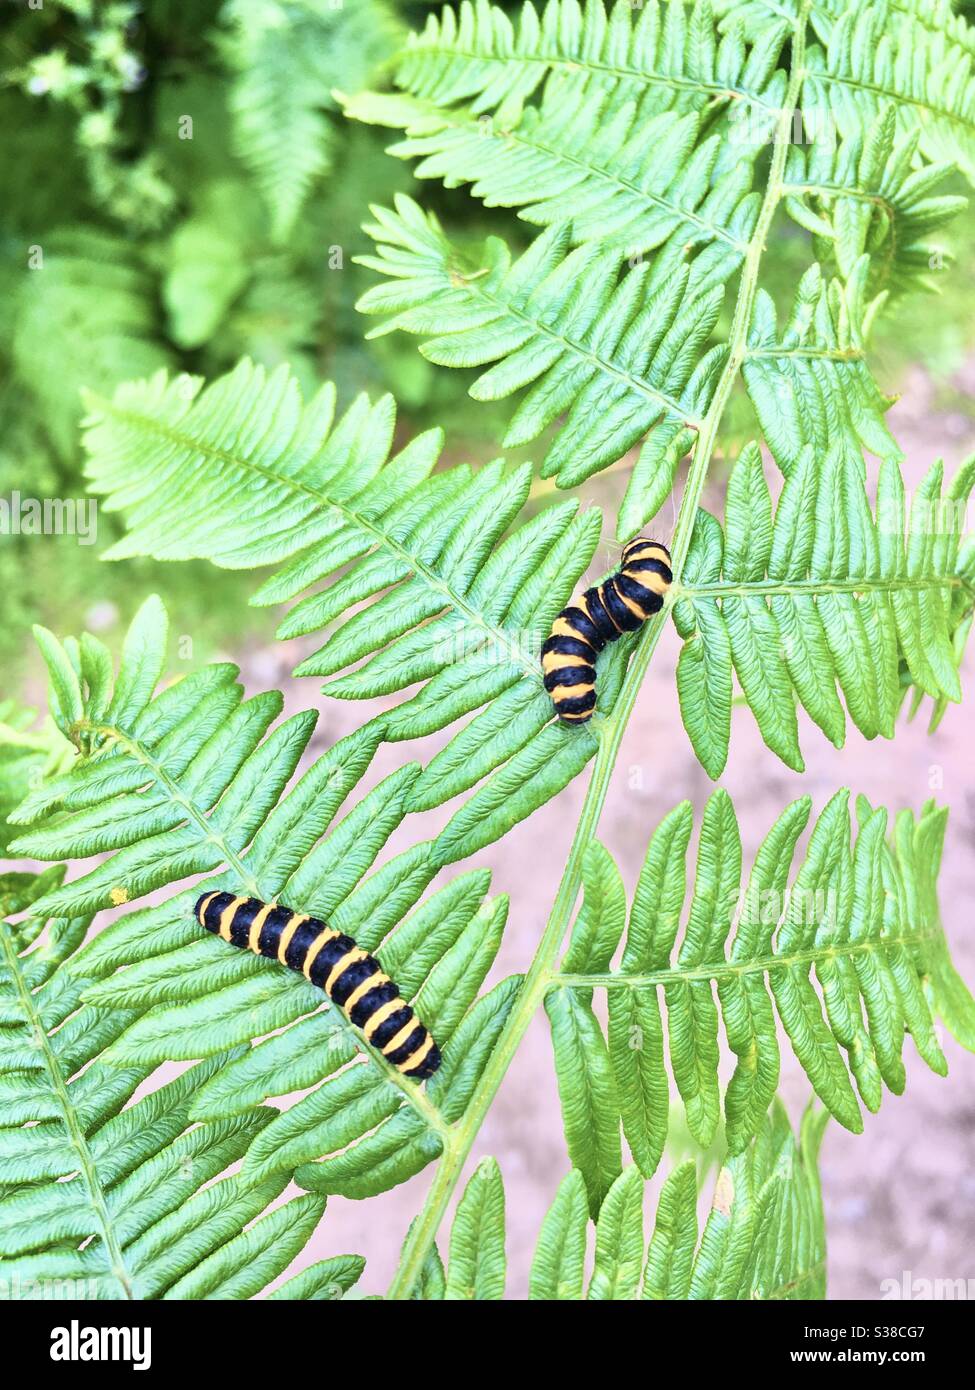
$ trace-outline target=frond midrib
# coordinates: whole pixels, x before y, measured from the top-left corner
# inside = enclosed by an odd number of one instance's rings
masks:
[[[120,408],[115,402],[99,397],[97,401],[99,408],[116,419],[141,429],[195,454],[201,454],[245,473],[249,471],[299,495],[309,498],[321,507],[339,514],[349,522],[367,531],[384,550],[399,559],[423,579],[430,589],[443,595],[446,607],[452,607],[474,627],[478,628],[505,650],[510,660],[541,684],[540,670],[528,661],[505,629],[488,621],[430,567],[401,544],[393,539],[376,523],[347,504],[334,501],[295,477],[280,473],[264,464],[245,458],[166,425],[153,417]]]
[[[817,965],[823,962],[865,954],[882,953],[891,948],[910,947],[941,939],[943,931],[939,923],[927,930],[857,942],[850,942],[786,954],[775,954],[739,962],[726,960],[689,968],[678,967],[649,972],[557,973],[550,977],[549,988],[599,988],[641,990],[674,983],[704,981],[715,981],[752,975],[767,975],[778,969],[785,969],[798,965]]]
[[[854,577],[847,580],[768,580],[727,583],[720,581],[676,587],[674,602],[701,597],[721,598],[769,595],[796,595],[825,596],[835,593],[868,593],[921,592],[945,589],[972,592],[971,587],[962,575],[946,574],[929,578],[902,576],[886,578],[866,578]]]
[[[47,1029],[35,1005],[33,994],[23,976],[20,958],[14,946],[8,925],[0,922],[0,937],[7,966],[15,985],[33,1045],[40,1054],[61,1114],[66,1134],[78,1157],[79,1172],[87,1190],[90,1205],[96,1219],[98,1235],[108,1255],[111,1273],[117,1280],[126,1299],[135,1299],[133,1275],[126,1266],[122,1244],[115,1229],[96,1161],[74,1106],[57,1056],[51,1045]]]
[[[647,623],[612,712],[603,728],[600,746],[555,901],[516,1003],[468,1106],[466,1118],[441,1160],[424,1204],[405,1241],[396,1273],[387,1291],[387,1299],[408,1297],[415,1287],[485,1113],[499,1087],[522,1038],[551,983],[554,963],[566,931],[582,879],[582,863],[585,850],[595,832],[626,725],[665,622],[663,613]],[[789,114],[796,108],[804,72],[805,30],[811,0],[801,0],[800,13],[793,26],[793,60],[788,86],[777,118],[768,180],[738,286],[738,294],[727,344],[729,354],[698,434],[671,546],[678,572],[686,557],[719,425],[739,372],[748,334],[760,266],[771,222],[781,200],[790,125]]]
[[[806,69],[806,76],[825,83],[846,87],[852,90],[868,93],[879,99],[916,107],[922,126],[929,123],[923,118],[949,122],[959,127],[967,136],[975,138],[975,124],[950,108],[940,105],[934,100],[908,94],[893,87],[883,86],[875,82],[861,79],[849,75],[831,74],[827,70]]]
[[[460,59],[476,63],[491,62],[515,68],[518,64],[540,66],[552,71],[562,70],[572,73],[580,70],[603,74],[614,79],[628,79],[648,86],[655,85],[698,93],[716,103],[722,100],[746,100],[776,116],[778,109],[761,94],[747,88],[707,82],[678,74],[663,74],[636,68],[603,62],[588,55],[573,58],[557,55],[518,53],[502,57],[495,54],[485,54],[451,45],[439,43],[422,42],[405,47],[393,61],[400,62],[404,59],[427,55],[453,60]]]
[[[626,371],[538,317],[533,317],[507,299],[484,289],[484,280],[472,277],[465,281],[465,288],[503,313],[517,319],[536,333],[561,343],[579,358],[589,362],[603,375],[614,379],[636,394],[650,400],[662,410],[679,417],[686,427],[700,431],[704,421],[688,416],[683,404],[650,384],[645,378]]]

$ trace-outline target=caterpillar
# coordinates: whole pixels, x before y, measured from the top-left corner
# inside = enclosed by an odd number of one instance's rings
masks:
[[[556,618],[549,637],[541,648],[545,686],[562,721],[579,725],[589,720],[596,704],[596,657],[606,644],[617,640],[623,633],[636,630],[649,616],[658,612],[673,580],[670,552],[662,544],[638,536],[623,548],[621,568],[601,585],[589,588],[575,603],[563,609]]]
[[[201,925],[225,941],[281,963],[301,973],[328,996],[398,1071],[420,1082],[431,1076],[440,1065],[441,1055],[435,1041],[375,958],[359,948],[353,939],[329,927],[323,920],[271,903],[218,890],[199,897],[194,912]]]

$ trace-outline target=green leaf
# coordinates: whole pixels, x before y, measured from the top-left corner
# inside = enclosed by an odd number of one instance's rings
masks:
[[[959,517],[975,480],[972,464],[965,465],[943,499],[940,466],[932,468],[918,492],[909,522],[905,517],[903,480],[893,458],[881,464],[875,516],[868,503],[861,457],[842,451],[820,456],[804,444],[783,487],[773,522],[759,452],[752,445],[743,450],[729,479],[724,536],[714,517],[699,511],[673,617],[685,644],[678,668],[678,688],[685,725],[697,755],[711,776],[718,776],[726,761],[730,728],[731,664],[767,745],[792,768],[802,768],[795,709],[797,701],[837,747],[845,741],[845,718],[840,695],[859,730],[867,737],[892,737],[905,678],[936,698],[956,701],[961,697],[955,636],[972,599],[960,556]]]
[[[667,1020],[671,1068],[692,1136],[704,1147],[712,1141],[719,1122],[719,1015],[738,1065],[724,1095],[726,1134],[731,1154],[742,1154],[764,1122],[780,1074],[776,1014],[821,1103],[847,1128],[859,1132],[863,1123],[853,1084],[870,1111],[879,1108],[883,1087],[900,1094],[906,1080],[900,1051],[907,1031],[927,1064],[943,1075],[945,1063],[933,1031],[938,1014],[964,1046],[973,1046],[975,1005],[950,962],[939,917],[936,881],[947,814],[930,804],[917,819],[905,811],[888,841],[885,812],[864,807],[852,845],[847,792],[836,794],[814,824],[806,852],[790,884],[790,872],[810,811],[808,797],[788,806],[759,847],[747,885],[742,886],[740,834],[731,799],[719,789],[705,807],[686,922],[682,929],[692,814],[686,803],[671,812],[651,839],[636,892],[620,964],[614,967],[617,929],[594,956],[593,908],[615,877],[602,848],[592,848],[585,861],[585,899],[566,957],[546,993],[569,1156],[585,1178],[594,1214],[620,1170],[619,1124],[643,1176],[654,1174],[667,1134],[669,1079],[664,1065],[662,991]],[[609,1007],[609,1049],[592,1006],[593,990],[605,988]]]
[[[780,1104],[761,1122],[757,1138],[720,1170],[704,1231],[699,1242],[696,1211],[698,1197],[694,1163],[684,1163],[670,1174],[660,1194],[652,1237],[644,1264],[642,1229],[644,1186],[635,1167],[624,1169],[605,1200],[597,1225],[594,1273],[587,1297],[621,1302],[634,1299],[642,1282],[643,1299],[684,1300],[822,1299],[825,1295],[825,1231],[817,1163],[826,1112],[806,1112],[797,1141]],[[542,1225],[533,1262],[529,1299],[582,1299],[586,1245],[585,1179],[574,1169],[563,1181]]]
[[[581,1298],[583,1289],[588,1209],[585,1178],[574,1168],[561,1183],[556,1198],[541,1227],[531,1268],[529,1297],[534,1300],[561,1301]]]
[[[445,1299],[450,1300],[499,1300],[503,1298],[505,1279],[504,1220],[504,1192],[500,1171],[494,1159],[484,1158],[470,1180],[458,1205],[451,1231]]]

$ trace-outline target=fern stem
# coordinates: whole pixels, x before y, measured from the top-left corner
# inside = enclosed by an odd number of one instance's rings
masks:
[[[79,1172],[86,1186],[93,1211],[97,1219],[99,1237],[103,1241],[111,1272],[118,1282],[126,1299],[134,1299],[135,1295],[121,1244],[117,1236],[94,1158],[70,1095],[57,1055],[51,1044],[46,1027],[35,1006],[33,995],[22,973],[20,958],[16,950],[8,923],[0,923],[0,939],[9,972],[15,986],[34,1046],[40,1054],[61,1112],[66,1133],[78,1157]]]
[[[849,580],[765,580],[731,584],[719,581],[688,586],[676,585],[676,599],[710,596],[718,598],[743,597],[754,595],[798,595],[805,594],[815,597],[834,593],[917,592],[964,589],[969,587],[962,576],[947,574],[934,578],[853,578]]]
[[[556,957],[567,930],[582,878],[582,860],[597,828],[625,729],[672,605],[667,605],[645,626],[612,712],[599,724],[600,745],[556,899],[534,957],[513,1008],[469,1104],[442,1157],[422,1209],[405,1242],[400,1263],[386,1296],[390,1299],[409,1299],[417,1282],[478,1131],[527,1028],[551,984]],[[781,197],[793,116],[804,75],[805,39],[810,0],[804,0],[794,24],[791,72],[785,99],[777,120],[769,175],[757,223],[744,262],[729,339],[729,355],[698,434],[671,546],[674,570],[678,575],[685,561],[720,422],[744,359],[748,332],[765,242]]]
[[[938,926],[927,932],[916,931],[904,936],[884,936],[877,940],[851,942],[783,955],[772,955],[741,961],[721,961],[694,968],[669,969],[642,973],[606,972],[602,973],[552,974],[548,982],[548,989],[565,988],[652,989],[672,983],[699,981],[716,981],[755,974],[765,975],[775,970],[800,965],[820,965],[824,962],[901,947],[911,950],[922,943],[940,938],[943,930]]]

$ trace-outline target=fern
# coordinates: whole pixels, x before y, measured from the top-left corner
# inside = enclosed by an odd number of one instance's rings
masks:
[[[961,196],[936,191],[953,169],[946,163],[914,168],[920,135],[919,129],[898,137],[895,106],[889,105],[863,130],[838,143],[817,130],[807,146],[794,145],[787,165],[784,205],[796,222],[812,232],[817,255],[821,261],[832,258],[845,281],[855,277],[862,255],[871,256],[868,293],[899,294],[918,288],[940,289],[929,272],[951,266],[952,254],[944,244],[926,239],[946,227],[967,204]],[[868,325],[878,306],[874,299],[865,318]]]
[[[903,1033],[939,1073],[938,1017],[965,1047],[975,1048],[975,1004],[949,961],[935,891],[947,813],[931,805],[895,820],[860,799],[853,843],[847,792],[826,803],[788,888],[810,801],[788,806],[764,840],[743,891],[739,826],[725,792],[706,807],[684,927],[691,807],[679,805],[654,834],[632,906],[596,828],[627,723],[670,614],[684,640],[677,690],[695,752],[713,777],[727,760],[735,677],[770,749],[799,769],[798,706],[839,746],[849,717],[866,736],[892,736],[898,710],[933,700],[933,725],[960,695],[959,666],[973,615],[975,550],[959,537],[975,469],[969,462],[946,490],[937,464],[907,509],[898,449],[865,354],[873,321],[897,293],[924,284],[929,242],[961,205],[937,191],[970,142],[967,30],[916,0],[844,11],[834,0],[710,5],[553,1],[516,22],[483,0],[431,19],[390,66],[398,91],[343,97],[348,114],[406,132],[395,150],[433,176],[541,229],[524,252],[490,236],[479,255],[456,248],[432,213],[407,197],[373,214],[375,285],[359,307],[419,337],[434,364],[484,368],[471,393],[498,402],[523,392],[505,435],[512,446],[545,437],[544,475],[573,488],[641,446],[616,528],[624,539],[655,515],[691,455],[671,544],[676,580],[662,612],[601,657],[597,717],[583,730],[559,726],[540,682],[538,647],[595,556],[602,517],[569,498],[531,507],[532,466],[441,464],[439,431],[397,441],[392,400],[359,398],[337,418],[332,385],[302,396],[294,370],[241,365],[213,382],[162,373],[87,397],[88,478],[127,530],[109,558],[208,559],[225,569],[267,568],[253,601],[290,604],[278,636],[302,641],[298,673],[323,678],[332,697],[384,699],[380,715],[309,763],[314,713],[283,719],[276,691],[244,700],[232,666],[208,666],[165,688],[166,613],[151,599],[132,623],[117,676],[101,643],[36,633],[51,677],[51,716],[78,756],[33,787],[16,811],[12,852],[79,869],[5,884],[28,922],[69,921],[71,943],[42,986],[69,1011],[47,1026],[49,1051],[82,1030],[92,1061],[68,1089],[185,1061],[176,1143],[234,1142],[235,1177],[176,1195],[162,1238],[216,1200],[232,1212],[194,1267],[128,1264],[132,1292],[249,1297],[301,1249],[329,1194],[369,1198],[436,1164],[426,1199],[406,1238],[389,1298],[500,1299],[505,1291],[503,1183],[491,1160],[478,1167],[456,1210],[445,1270],[435,1241],[484,1119],[534,1015],[547,1008],[572,1169],[544,1226],[531,1279],[535,1296],[583,1296],[588,1218],[597,1224],[590,1299],[822,1296],[823,1234],[815,1156],[827,1112],[851,1129],[904,1081]],[[228,886],[312,910],[380,954],[443,1047],[443,1066],[423,1089],[404,1081],[307,982],[200,932],[190,908],[200,891]],[[445,875],[563,790],[591,759],[594,764],[562,881],[528,969],[484,992],[508,912],[482,869]],[[699,1245],[693,1168],[678,1168],[665,1185],[646,1262],[640,1210],[668,1136],[671,1073],[695,1144],[713,1146],[723,1114],[730,1153]],[[284,112],[311,133],[295,166],[274,157],[266,123],[244,155],[286,177],[268,193],[282,236],[323,158],[327,90],[303,65]],[[30,1117],[9,1141],[26,1183],[1,1201],[26,1203],[59,1175],[78,1182],[85,1220],[65,1238],[39,1226],[23,1252],[90,1262],[108,1239],[87,1178],[51,1173]],[[723,420],[741,381],[759,428],[731,471],[722,525],[700,505]],[[777,312],[765,259],[780,212],[812,233],[817,261],[797,276],[791,314]],[[182,341],[195,345],[242,304],[228,247],[205,296],[174,298]],[[779,1022],[825,1111],[806,1118],[797,1146],[776,1103]],[[359,793],[378,745],[447,732],[438,752]],[[353,1282],[362,1263],[349,1255],[298,1274],[281,1296],[322,1297]],[[824,96],[839,109],[841,145],[793,143],[797,114],[811,133]],[[408,815],[461,798],[432,839],[411,843]],[[116,1089],[105,1124],[149,1128]],[[153,895],[81,944],[87,918]],[[294,1176],[306,1195],[249,1226]],[[169,244],[171,280],[200,259],[176,237]],[[722,1099],[720,1021],[738,1065]],[[297,57],[267,48],[273,86]],[[763,443],[782,479],[765,480]],[[584,899],[559,965],[580,886]],[[608,1030],[593,1006],[605,989]],[[287,1111],[265,1103],[299,1092]],[[28,948],[19,924],[4,941]]]
[[[503,243],[494,238],[485,249],[484,263],[476,267],[458,261],[436,222],[404,195],[397,200],[396,213],[374,209],[377,222],[369,229],[380,243],[380,257],[361,259],[392,278],[392,283],[368,291],[358,303],[364,313],[391,313],[379,331],[438,332],[422,344],[423,356],[444,366],[469,367],[495,363],[469,388],[476,399],[497,400],[530,386],[504,434],[506,447],[534,441],[565,412],[565,422],[542,463],[542,476],[554,476],[560,488],[574,486],[621,457],[655,425],[634,469],[624,505],[626,524],[652,516],[670,488],[676,467],[706,412],[723,358],[720,348],[695,360],[717,320],[724,289],[697,285],[685,266],[653,286],[650,266],[636,266],[618,280],[621,257],[592,242],[569,252],[569,228],[555,225],[513,264]]]
[[[177,884],[191,874],[209,874],[202,884],[120,918],[79,951],[66,967],[74,994],[119,1023],[106,1042],[106,1060],[123,1067],[152,1067],[166,1060],[220,1057],[193,1088],[188,1107],[194,1119],[228,1123],[268,1096],[317,1087],[245,1145],[243,1180],[258,1184],[297,1171],[302,1184],[317,1191],[369,1196],[409,1177],[439,1153],[447,1126],[461,1115],[518,988],[511,978],[474,1003],[500,943],[507,903],[486,901],[487,875],[465,874],[416,907],[439,868],[458,857],[459,826],[472,823],[462,810],[436,839],[407,848],[368,877],[369,868],[405,815],[420,768],[409,764],[380,783],[330,830],[336,812],[367,767],[381,738],[381,725],[367,726],[320,757],[284,795],[314,728],[315,714],[302,712],[269,730],[283,704],[277,692],[242,701],[233,666],[209,666],[154,695],[165,652],[166,618],[157,600],[149,600],[132,624],[114,687],[106,651],[91,637],[63,646],[42,630],[38,635],[51,675],[55,717],[83,754],[73,769],[31,793],[11,817],[23,830],[11,851],[43,860],[102,858],[97,867],[70,883],[48,888],[33,910],[78,918]],[[444,1065],[424,1092],[401,1077],[308,982],[202,935],[191,910],[198,890],[225,886],[308,906],[370,950],[382,945],[383,961],[429,1023],[444,1051]],[[226,1052],[265,1034],[274,1035],[241,1056]],[[471,834],[483,839],[483,826],[475,817]]]
[[[811,46],[808,53],[809,73],[803,92],[803,108],[831,112],[843,136],[859,131],[889,101],[894,101],[902,127],[919,129],[921,148],[928,160],[956,163],[971,183],[975,181],[975,76],[971,75],[972,30],[958,19],[951,37],[938,23],[926,24],[919,14],[928,6],[895,7],[887,2],[868,5],[814,6],[813,17],[823,43]]]
[[[961,469],[942,500],[942,464],[935,465],[915,493],[909,520],[905,518],[905,491],[897,464],[889,458],[880,470],[876,520],[871,511],[859,462],[835,452],[818,468],[807,446],[785,484],[774,517],[759,450],[751,445],[740,456],[729,479],[724,530],[708,512],[699,512],[674,617],[684,641],[676,679],[684,723],[696,752],[711,777],[718,777],[727,761],[734,671],[767,745],[792,768],[803,770],[795,705],[800,705],[838,748],[844,743],[846,722],[837,684],[852,720],[865,737],[893,737],[904,677],[938,701],[961,699],[955,631],[975,604],[975,596],[959,559],[960,530],[975,478],[975,458]]]
[[[595,1215],[621,1172],[620,1127],[639,1170],[650,1177],[660,1161],[667,1135],[669,1107],[660,990],[666,1006],[671,1069],[695,1140],[710,1145],[720,1118],[718,1012],[738,1063],[723,1100],[729,1151],[739,1154],[757,1133],[777,1089],[779,1071],[776,1014],[821,1103],[846,1127],[859,1133],[863,1123],[850,1076],[869,1111],[879,1109],[883,1085],[898,1095],[906,1084],[901,1052],[906,1028],[927,1065],[943,1075],[947,1068],[933,1025],[938,1014],[961,1044],[975,1049],[975,1004],[949,962],[938,911],[935,883],[947,813],[928,805],[917,820],[906,811],[897,817],[892,843],[886,841],[887,815],[859,799],[859,832],[851,848],[848,792],[835,795],[815,823],[803,861],[790,886],[788,873],[811,810],[808,796],[788,807],[759,846],[747,885],[741,884],[741,840],[731,799],[719,789],[704,810],[691,903],[675,960],[686,893],[686,858],[693,822],[692,807],[685,801],[664,819],[650,842],[628,918],[623,883],[609,853],[596,842],[588,849],[584,866],[585,899],[562,964],[546,995],[570,1159],[583,1175]],[[608,1043],[591,1005],[593,988],[607,989]],[[622,942],[619,968],[609,968]]]
[[[370,123],[403,127],[409,138],[389,148],[392,155],[417,159],[416,176],[442,179],[448,188],[470,182],[472,194],[491,206],[519,207],[524,220],[535,225],[569,224],[574,244],[596,240],[619,248],[627,258],[641,256],[667,242],[684,252],[717,242],[709,258],[727,279],[740,264],[761,200],[752,188],[753,168],[761,148],[757,142],[737,149],[714,126],[713,114],[696,109],[654,111],[656,91],[621,105],[584,75],[545,85],[541,108],[529,106],[509,121],[408,96],[366,93],[343,99],[346,115]]]
[[[563,1181],[541,1227],[531,1269],[529,1299],[547,1301],[597,1301],[719,1299],[815,1299],[824,1297],[825,1236],[816,1162],[826,1112],[805,1115],[798,1144],[779,1105],[765,1122],[758,1140],[746,1151],[729,1159],[718,1177],[707,1222],[698,1240],[696,1175],[693,1163],[684,1163],[672,1172],[661,1190],[649,1247],[644,1247],[643,1184],[637,1167],[624,1168],[609,1190],[597,1220],[593,1268],[586,1286],[588,1208],[584,1176],[574,1168]],[[453,1224],[446,1272],[436,1262],[414,1296],[424,1299],[477,1300],[502,1298],[505,1284],[503,1183],[494,1159],[483,1159],[461,1197]]]
[[[591,1],[583,7],[575,0],[550,0],[540,12],[530,3],[523,7],[517,29],[502,10],[482,0],[429,16],[423,33],[411,37],[396,66],[396,82],[412,94],[444,106],[471,100],[475,114],[499,109],[506,117],[517,112],[551,74],[572,82],[577,73],[626,102],[652,89],[654,110],[703,110],[709,103],[744,98],[773,119],[785,87],[775,67],[788,27],[772,23],[748,52],[735,32],[721,39],[715,33],[711,7],[705,0],[691,7],[652,0],[637,13],[624,1],[607,9]]]
[[[389,280],[359,300],[363,312],[387,314],[380,332],[402,329],[425,336],[421,351],[433,362],[462,368],[495,363],[470,388],[475,398],[498,400],[530,385],[506,431],[505,445],[527,444],[565,415],[542,467],[562,487],[573,487],[644,441],[621,509],[617,534],[625,539],[655,514],[672,488],[678,462],[699,437],[728,354],[711,341],[727,288],[754,240],[761,199],[752,190],[756,161],[771,130],[754,112],[775,112],[786,74],[776,66],[788,29],[767,21],[749,50],[736,23],[718,41],[707,4],[611,8],[551,0],[540,18],[527,6],[518,30],[485,2],[445,11],[400,55],[394,77],[409,95],[366,94],[344,100],[349,115],[406,128],[409,137],[393,153],[421,158],[417,172],[455,184],[472,180],[474,196],[523,209],[523,217],[551,228],[518,261],[493,237],[477,262],[455,250],[433,217],[401,197],[394,213],[374,208],[378,255],[362,260]],[[852,440],[885,457],[897,451],[882,418],[888,404],[865,365],[865,341],[884,291],[917,283],[932,252],[919,234],[947,223],[963,202],[928,196],[947,166],[910,171],[928,127],[897,127],[907,102],[875,101],[842,126],[846,141],[834,152],[823,129],[824,95],[807,74],[800,107],[814,140],[808,152],[793,147],[776,196],[798,221],[818,233],[818,252],[835,257],[844,284],[826,282],[815,264],[801,284],[791,322],[780,339],[770,296],[756,295],[743,372],[777,462],[788,472],[799,450],[779,456],[777,421],[784,401],[790,425],[805,426],[799,442],[821,447],[827,425],[838,415]],[[885,8],[869,11],[873,29],[851,46],[858,59],[873,53]],[[625,258],[650,252],[649,264],[626,269]],[[851,26],[852,11],[836,24],[837,35]]]
[[[896,102],[899,125],[920,130],[922,151],[929,160],[957,163],[972,182],[975,133],[975,92],[968,60],[975,55],[975,31],[966,18],[953,12],[950,0],[883,0],[861,5],[845,0],[815,0],[807,9],[820,43],[809,50],[810,76],[803,103],[806,109],[832,114],[845,135],[862,128],[886,101]],[[801,0],[716,0],[715,9],[723,16],[722,26],[740,25],[747,34],[764,31],[769,24],[800,17]]]
[[[130,533],[107,553],[113,558],[148,552],[165,559],[205,556],[224,566],[245,567],[287,561],[258,591],[256,602],[275,602],[295,595],[351,564],[332,584],[299,600],[278,632],[284,638],[316,632],[365,600],[376,600],[341,623],[321,649],[300,662],[298,673],[333,677],[325,689],[342,699],[388,695],[424,681],[421,689],[380,721],[383,737],[392,740],[421,737],[481,710],[423,770],[408,799],[412,810],[439,805],[500,769],[452,819],[440,841],[449,859],[483,847],[562,788],[595,752],[595,736],[558,726],[542,685],[537,651],[596,548],[601,517],[571,501],[546,508],[499,543],[527,499],[531,470],[495,463],[475,474],[463,465],[432,474],[441,445],[438,431],[419,436],[388,460],[395,413],[388,397],[371,406],[363,396],[333,425],[334,391],[327,386],[306,406],[286,369],[269,376],[245,362],[197,396],[200,382],[157,380],[121,389],[111,403],[93,401],[86,439],[93,487],[125,512]],[[601,683],[601,708],[611,708],[626,651],[616,652]],[[252,437],[246,421],[266,421]]]
[[[225,1174],[275,1116],[267,1106],[205,1126],[192,1124],[193,1097],[241,1050],[224,1050],[172,1080],[160,1084],[153,1060],[111,1065],[107,1054],[146,1008],[133,997],[108,1010],[83,1001],[89,982],[79,947],[91,920],[86,916],[51,916],[42,905],[64,876],[58,865],[39,876],[23,875],[16,885],[5,877],[4,912],[21,920],[0,925],[3,953],[0,977],[0,1041],[4,1126],[0,1148],[0,1273],[16,1279],[17,1298],[43,1297],[53,1281],[72,1281],[81,1298],[251,1297],[280,1275],[314,1231],[326,1203],[319,1197],[304,1194],[268,1211],[288,1183],[285,1173],[251,1184]],[[332,1269],[331,1261],[298,1276],[307,1281]]]
[[[132,374],[149,374],[170,362],[167,351],[155,340],[151,280],[134,259],[127,245],[115,237],[80,230],[60,232],[38,248],[44,263],[23,271],[13,307],[12,354],[19,384],[37,398],[47,430],[62,460],[76,456],[80,389],[84,385],[107,391]],[[44,370],[37,370],[36,344],[44,343]]]
[[[338,6],[328,0],[265,0],[256,8],[245,0],[227,0],[221,13],[223,55],[235,78],[229,97],[237,153],[252,173],[269,210],[273,240],[280,244],[287,241],[311,186],[330,166],[332,134],[325,108],[331,106],[330,90],[338,81],[364,81],[373,66],[389,52],[396,32],[390,13],[379,0],[356,6]]]

